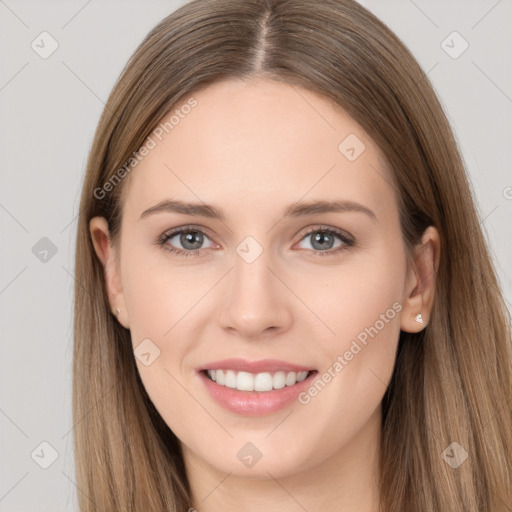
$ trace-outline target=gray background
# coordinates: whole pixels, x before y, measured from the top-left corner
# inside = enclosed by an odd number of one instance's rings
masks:
[[[73,464],[71,404],[72,323],[74,240],[80,187],[95,127],[107,96],[126,61],[150,28],[184,2],[168,1],[54,1],[0,0],[0,118],[1,122],[0,153],[1,178],[0,193],[1,258],[0,293],[1,337],[0,383],[0,512],[77,511]],[[512,301],[512,248],[510,223],[512,218],[512,70],[509,62],[512,48],[512,0],[444,1],[408,0],[361,0],[363,4],[390,26],[412,51],[433,82],[456,133],[475,190],[480,215],[509,307]],[[30,45],[45,30],[59,43],[56,51],[44,60]],[[444,40],[455,30],[469,43],[469,48],[455,59],[441,47]],[[461,50],[462,41],[448,38],[451,53]]]

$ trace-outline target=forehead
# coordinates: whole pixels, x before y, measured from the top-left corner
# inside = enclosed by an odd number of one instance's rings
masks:
[[[158,201],[175,198],[188,201],[224,204],[228,215],[231,205],[236,216],[245,211],[263,210],[267,211],[305,199],[347,199],[387,206],[395,205],[389,170],[380,150],[359,125],[343,110],[325,98],[307,90],[281,82],[262,81],[250,82],[234,79],[216,83],[186,98],[164,117],[151,135],[151,148],[132,172],[126,195],[126,213],[134,216]]]

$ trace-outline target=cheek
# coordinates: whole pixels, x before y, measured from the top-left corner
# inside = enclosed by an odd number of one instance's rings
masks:
[[[377,324],[379,339],[387,338],[394,340],[399,331],[401,304],[405,279],[406,261],[404,252],[382,245],[381,248],[363,253],[355,253],[338,267],[310,274],[308,279],[298,278],[294,290],[324,324],[323,331],[318,330],[324,351],[332,357],[350,346],[350,342],[359,335],[363,339],[368,329]],[[312,324],[321,324],[312,317]]]
[[[350,410],[357,417],[365,417],[364,409],[369,415],[380,402],[393,371],[400,330],[400,325],[406,264],[405,253],[384,247],[381,251],[375,251],[332,273],[330,281],[321,294],[311,293],[307,300],[330,329],[330,333],[325,329],[317,339],[318,351],[322,353],[323,366],[319,374],[316,385],[308,390],[301,400],[304,405],[317,400],[316,396],[322,394],[321,401],[336,404],[329,414],[337,416],[336,421],[345,421],[344,415]]]
[[[154,248],[151,254],[133,245],[124,250],[126,257],[122,263],[123,273],[123,288],[130,319],[130,332],[137,368],[144,387],[150,399],[164,420],[178,436],[185,435],[191,419],[200,412],[194,409],[195,403],[187,392],[188,382],[184,382],[182,367],[191,346],[190,340],[199,338],[191,335],[195,311],[194,306],[207,291],[204,279],[196,283],[189,281],[194,272],[185,272],[166,263],[165,257],[154,257]]]
[[[123,288],[130,319],[130,331],[137,367],[144,386],[151,400],[161,415],[169,425],[181,432],[180,426],[187,410],[194,407],[194,403],[186,389],[190,383],[184,381],[189,377],[190,368],[186,368],[188,361],[188,354],[193,351],[201,337],[201,327],[204,323],[204,308],[202,300],[219,278],[206,269],[200,270],[198,266],[179,266],[168,261],[165,254],[155,257],[155,249],[141,249],[135,245],[124,248],[125,258],[122,262],[123,274]]]
[[[156,250],[165,253],[163,249],[154,248],[142,250],[133,245],[125,250],[126,257],[123,263],[123,288],[130,319],[130,329],[134,345],[145,338],[150,338],[164,342],[168,339],[178,330],[182,329],[182,321],[191,326],[191,320],[194,316],[196,306],[212,285],[214,276],[210,276],[204,271],[199,271],[189,267],[179,266],[166,259],[166,254],[157,254]]]

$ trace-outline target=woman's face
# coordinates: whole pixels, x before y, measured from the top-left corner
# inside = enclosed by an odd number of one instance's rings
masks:
[[[252,83],[232,80],[219,82],[194,95],[197,105],[180,110],[173,124],[151,136],[156,145],[131,172],[125,193],[118,262],[115,267],[120,282],[111,289],[112,306],[121,308],[119,319],[129,329],[142,382],[159,413],[183,444],[187,458],[223,472],[258,478],[283,477],[359,451],[372,453],[380,427],[380,404],[393,370],[400,328],[420,311],[409,310],[406,302],[414,284],[406,268],[406,257],[391,174],[378,148],[354,120],[323,97],[283,83],[261,81]]]

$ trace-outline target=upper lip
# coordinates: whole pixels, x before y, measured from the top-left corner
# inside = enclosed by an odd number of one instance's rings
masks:
[[[264,359],[255,361],[251,361],[239,358],[232,358],[208,363],[198,368],[198,371],[209,370],[215,370],[219,369],[224,370],[245,371],[251,373],[275,372],[280,370],[290,372],[310,371],[314,369],[312,368],[275,359]]]

